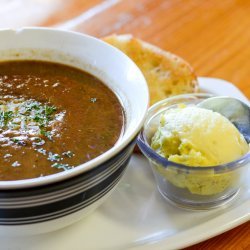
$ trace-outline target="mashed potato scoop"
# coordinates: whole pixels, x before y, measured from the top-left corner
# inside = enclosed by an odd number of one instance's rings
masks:
[[[215,112],[217,112],[221,114],[230,120],[244,137],[248,144],[249,142],[250,144],[250,107],[246,104],[239,100],[238,99],[226,96],[215,96],[217,97],[212,97],[205,100],[199,103],[197,106],[201,108],[209,109]]]

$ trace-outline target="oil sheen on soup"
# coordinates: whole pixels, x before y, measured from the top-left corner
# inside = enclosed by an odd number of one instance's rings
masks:
[[[78,69],[61,64],[39,61],[30,61],[9,61],[0,63],[0,143],[1,147],[0,156],[0,180],[18,180],[45,176],[71,169],[98,156],[112,147],[118,140],[122,132],[124,121],[124,114],[123,109],[116,95],[104,84],[100,80],[89,74]]]

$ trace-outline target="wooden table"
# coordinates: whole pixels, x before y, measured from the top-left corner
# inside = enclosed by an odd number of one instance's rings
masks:
[[[206,1],[198,0],[111,0],[104,1],[96,0],[74,0],[68,1],[58,0],[56,1],[35,1],[25,5],[12,6],[3,10],[0,5],[2,22],[0,26],[16,27],[26,25],[54,26],[86,33],[99,37],[115,33],[131,33],[136,36],[183,57],[192,65],[199,76],[218,77],[234,83],[246,96],[250,98],[250,0],[210,0]],[[250,221],[240,226],[223,234],[186,249],[250,249]],[[26,12],[25,18],[19,15],[22,11]],[[7,18],[12,9],[12,19]]]

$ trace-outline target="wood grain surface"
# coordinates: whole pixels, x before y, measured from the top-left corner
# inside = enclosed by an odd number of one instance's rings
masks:
[[[92,18],[71,28],[81,32],[84,32],[99,37],[107,35],[111,33],[131,33],[136,36],[154,44],[166,50],[170,51],[179,55],[188,61],[192,65],[199,76],[204,76],[219,77],[234,83],[240,89],[250,98],[250,76],[249,78],[250,66],[249,62],[250,56],[250,1],[220,0],[222,1],[212,0],[208,1],[194,0],[174,0],[170,1],[158,0],[127,0],[120,2]]]
[[[78,31],[100,37],[114,33],[120,34],[129,33],[154,44],[164,49],[172,52],[186,59],[193,67],[197,75],[222,78],[233,83],[250,99],[250,0],[203,0],[109,0],[105,1],[97,0],[81,0],[63,1],[58,0],[60,7],[54,8],[40,19],[35,21],[31,14],[29,21],[30,25],[53,26]],[[236,228],[211,239],[188,248],[188,250],[199,249],[233,249],[250,249],[250,221]],[[7,20],[9,26],[11,26],[11,22]],[[37,5],[40,1],[35,1]],[[50,1],[45,1],[47,5]]]

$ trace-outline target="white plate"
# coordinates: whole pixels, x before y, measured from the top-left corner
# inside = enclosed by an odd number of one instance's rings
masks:
[[[58,249],[62,250],[103,249],[111,250],[124,249],[165,249],[180,249],[207,239],[239,225],[250,219],[250,177],[244,184],[237,197],[231,205],[210,211],[194,212],[178,208],[172,205],[162,198],[156,188],[155,182],[149,165],[146,159],[142,156],[138,155],[134,155],[130,163],[126,173],[116,190],[105,203],[90,216],[73,225],[62,230],[47,234],[17,239],[1,239],[1,249],[17,250],[43,250]],[[201,87],[204,91],[220,95],[227,95],[236,97],[248,103],[247,98],[234,86],[225,81],[212,78],[199,78]]]

